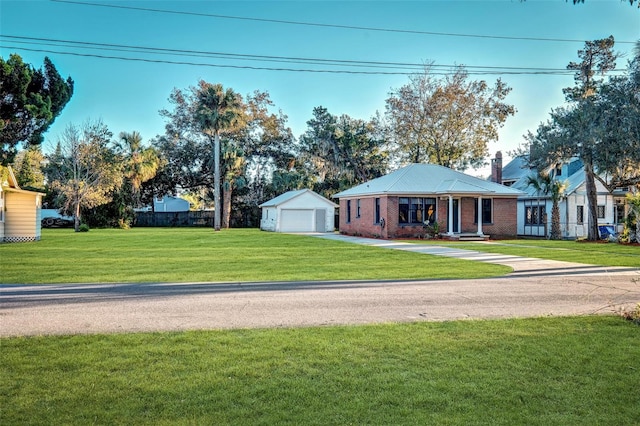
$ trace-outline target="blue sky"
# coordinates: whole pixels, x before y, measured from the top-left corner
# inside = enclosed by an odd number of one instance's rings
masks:
[[[579,6],[562,0],[529,1],[349,1],[122,1],[80,0],[76,3],[27,0],[16,1],[0,0],[0,56],[7,58],[10,53],[19,53],[27,63],[40,67],[48,55],[63,76],[71,76],[75,82],[75,95],[45,136],[45,150],[50,149],[68,123],[80,124],[88,119],[102,119],[114,133],[139,130],[146,142],[164,131],[164,121],[157,111],[169,106],[167,99],[173,88],[187,89],[201,79],[229,87],[244,96],[256,90],[268,91],[276,106],[289,117],[289,125],[297,138],[304,132],[314,107],[322,105],[335,115],[347,114],[354,118],[369,119],[377,111],[384,112],[388,92],[408,82],[407,75],[334,73],[252,69],[246,67],[363,71],[408,72],[400,70],[266,62],[261,61],[184,56],[90,49],[51,40],[221,53],[357,61],[396,62],[418,64],[432,61],[437,65],[452,65],[564,69],[569,61],[578,61],[577,51],[584,46],[583,41],[615,36],[616,50],[628,56],[618,61],[618,68],[624,68],[633,48],[633,43],[640,38],[640,9],[618,0],[588,0]],[[490,146],[490,152],[512,150],[524,141],[522,135],[546,119],[551,108],[563,104],[562,88],[573,85],[572,75],[509,74],[473,76],[493,83],[500,76],[513,90],[507,99],[519,110],[502,128],[499,141]],[[96,58],[87,54],[216,65],[202,66]],[[330,26],[302,25],[267,20],[334,25]],[[339,28],[334,26],[365,27],[369,29]],[[474,174],[487,173],[484,168]]]

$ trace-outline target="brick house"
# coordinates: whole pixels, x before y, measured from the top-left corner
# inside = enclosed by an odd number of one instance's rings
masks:
[[[523,195],[521,191],[459,172],[442,166],[429,164],[411,164],[379,178],[364,183],[334,195],[339,201],[339,229],[341,233],[386,239],[407,237],[411,238],[425,236],[424,225],[437,222],[441,236],[452,239],[470,237],[489,238],[515,237],[517,233],[517,197]],[[479,211],[481,220],[477,221]]]

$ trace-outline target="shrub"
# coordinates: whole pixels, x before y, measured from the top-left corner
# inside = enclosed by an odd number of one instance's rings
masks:
[[[640,303],[639,303],[637,304],[636,304],[635,308],[631,310],[622,310],[621,312],[621,316],[625,319],[629,321],[631,321],[635,324],[640,326]]]
[[[81,224],[79,227],[78,231],[81,232],[88,232],[90,229],[88,225],[86,224]]]

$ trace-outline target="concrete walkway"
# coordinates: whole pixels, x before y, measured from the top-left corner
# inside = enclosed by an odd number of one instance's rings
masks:
[[[601,266],[525,257],[493,253],[489,253],[457,248],[451,246],[447,247],[417,242],[413,243],[350,236],[334,233],[314,233],[309,235],[321,238],[383,248],[407,251],[497,264],[510,267],[514,270],[509,276],[519,277],[546,276],[552,275],[556,276],[597,275],[609,274],[613,272],[621,274],[637,275],[640,279],[640,259],[638,268]]]

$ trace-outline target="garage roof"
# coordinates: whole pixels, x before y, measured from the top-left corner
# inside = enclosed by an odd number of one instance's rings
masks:
[[[335,207],[337,207],[337,205],[331,201],[309,189],[303,189],[297,190],[289,191],[259,205],[260,208],[265,207],[276,207],[302,195],[307,193],[318,198],[319,201],[322,201]]]

